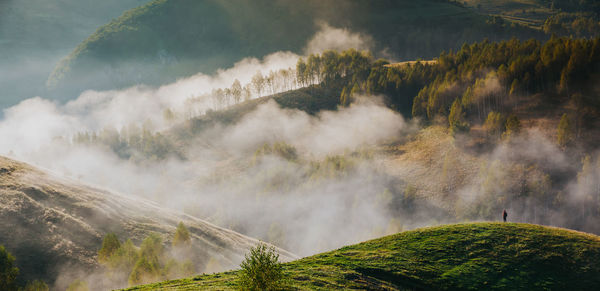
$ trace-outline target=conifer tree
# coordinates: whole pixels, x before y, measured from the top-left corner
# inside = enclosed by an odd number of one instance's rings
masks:
[[[101,249],[98,252],[98,258],[99,262],[104,263],[108,262],[109,259],[112,254],[120,248],[120,243],[116,234],[112,233],[109,233],[105,235],[102,245]]]
[[[181,247],[189,245],[191,242],[191,238],[188,230],[183,223],[184,222],[180,222],[177,227],[172,243],[173,247]]]
[[[557,132],[557,139],[558,145],[565,148],[572,139],[572,133],[571,124],[569,119],[566,113],[564,114],[563,114],[558,125]]]
[[[514,134],[518,134],[519,133],[521,129],[521,125],[520,121],[516,115],[512,114],[507,118],[507,120],[505,126],[505,132],[503,133],[503,137],[508,138],[512,137]]]

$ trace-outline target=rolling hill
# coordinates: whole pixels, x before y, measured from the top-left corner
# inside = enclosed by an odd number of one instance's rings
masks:
[[[284,268],[290,289],[309,290],[351,289],[382,290],[558,290],[591,290],[600,288],[600,267],[597,263],[600,258],[600,237],[564,229],[517,223],[469,223],[425,228],[404,232],[305,258],[284,264]],[[235,288],[237,271],[221,273],[134,287],[127,290],[227,290]]]
[[[96,254],[101,245],[103,236],[109,232],[114,232],[121,238],[130,238],[137,244],[150,233],[158,233],[167,241],[171,240],[178,222],[182,221],[187,225],[192,237],[193,250],[200,260],[207,261],[211,259],[216,262],[223,268],[230,268],[239,264],[247,250],[258,242],[254,239],[216,226],[191,216],[165,209],[154,203],[144,200],[112,193],[58,177],[28,165],[0,156],[0,229],[0,243],[17,258],[16,264],[21,274],[19,278],[24,281],[36,279],[42,279],[59,289],[70,282],[61,282],[59,278],[68,277],[70,272],[90,272],[99,267],[96,258]],[[281,250],[282,256],[288,260],[294,258],[292,254]]]
[[[257,1],[237,0],[233,1],[157,0],[131,10],[100,28],[58,64],[48,79],[48,86],[57,89],[101,89],[128,86],[139,83],[152,84],[161,84],[199,72],[212,73],[217,69],[230,66],[237,61],[248,56],[260,57],[276,51],[288,51],[303,53],[303,49],[324,23],[334,27],[347,28],[372,40],[372,49],[381,55],[398,59],[428,58],[437,55],[443,50],[457,49],[465,42],[471,42],[487,38],[491,40],[504,39],[514,36],[525,37],[542,36],[537,30],[491,22],[487,18],[453,2],[432,0],[420,1],[379,1],[375,3],[363,0],[309,1]]]

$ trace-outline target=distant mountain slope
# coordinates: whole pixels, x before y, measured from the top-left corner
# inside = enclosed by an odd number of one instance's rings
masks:
[[[476,11],[483,14],[500,16],[508,21],[512,21],[537,28],[541,28],[547,18],[556,12],[551,9],[551,4],[544,1],[536,0],[466,0],[465,3],[468,7],[472,7]]]
[[[465,0],[464,5],[473,9],[480,14],[493,16],[508,22],[522,25],[537,29],[543,30],[546,34],[550,35],[586,37],[597,37],[600,33],[600,2],[593,0]]]
[[[166,134],[177,139],[184,144],[192,141],[187,139],[205,129],[218,123],[227,125],[234,124],[256,109],[259,105],[267,103],[273,99],[280,107],[288,109],[297,109],[312,114],[327,110],[336,110],[339,102],[340,86],[331,85],[333,86],[312,86],[261,97],[243,102],[218,111],[211,111],[204,115],[188,120],[169,129]]]
[[[70,52],[76,45],[82,41],[99,26],[120,15],[127,10],[149,2],[149,0],[107,0],[103,1],[85,0],[0,0],[0,89],[0,108],[16,104],[18,101],[38,95],[44,95],[46,78],[58,61]]]
[[[160,84],[199,72],[210,73],[221,67],[227,67],[244,57],[251,56],[260,57],[273,52],[283,50],[302,52],[307,43],[324,22],[334,27],[341,27],[373,37],[374,50],[398,59],[426,58],[439,54],[441,50],[455,49],[464,43],[488,38],[492,40],[508,38],[512,36],[528,37],[541,35],[537,31],[488,22],[487,18],[449,1],[432,0],[416,1],[386,1],[346,0],[324,1],[311,0],[303,1],[281,0],[277,1],[259,0],[252,1],[242,0],[225,1],[207,0],[156,0],[146,5],[129,11],[119,18],[100,28],[58,64],[48,81],[50,87],[58,89],[69,88],[75,90],[112,88],[132,85],[137,83]]]
[[[528,224],[506,223],[470,223],[426,228],[409,231],[358,244],[284,264],[284,269],[294,289],[307,290],[356,289],[369,290],[543,290],[597,290],[600,286],[600,237],[570,230]],[[128,290],[228,290],[236,288],[237,270],[213,275],[207,275],[135,287]]]
[[[17,258],[16,262],[21,271],[21,280],[43,279],[51,285],[58,276],[73,270],[85,273],[98,268],[95,256],[101,245],[102,237],[109,232],[114,232],[121,238],[131,238],[137,245],[149,233],[156,232],[169,241],[174,233],[178,222],[183,221],[188,227],[191,233],[194,254],[206,261],[212,258],[224,268],[230,268],[239,264],[247,250],[256,244],[256,240],[226,229],[221,228],[196,218],[163,208],[149,201],[115,194],[83,185],[76,182],[58,178],[28,165],[5,158],[0,157],[0,242]],[[295,256],[282,250],[281,255],[288,260]]]

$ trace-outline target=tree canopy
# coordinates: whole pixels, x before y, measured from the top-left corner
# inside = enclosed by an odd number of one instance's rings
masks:
[[[14,266],[15,258],[6,250],[4,246],[0,245],[0,290],[5,290],[9,291],[17,289],[16,283],[16,279],[19,273],[19,269]]]

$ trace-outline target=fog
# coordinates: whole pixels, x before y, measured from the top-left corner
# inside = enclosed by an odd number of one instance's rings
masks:
[[[40,97],[30,98],[4,110],[4,117],[0,123],[0,153],[88,183],[122,193],[141,196],[233,228],[251,236],[281,241],[283,246],[298,254],[308,255],[379,235],[389,222],[385,204],[374,201],[390,185],[387,176],[378,172],[378,164],[375,158],[351,157],[351,153],[398,137],[415,126],[408,125],[400,115],[382,105],[378,98],[364,97],[350,107],[313,116],[298,110],[281,109],[273,100],[258,107],[236,124],[218,124],[200,133],[185,150],[186,158],[168,157],[163,160],[142,162],[123,159],[102,145],[72,143],[73,136],[81,132],[99,132],[107,128],[122,131],[130,125],[143,126],[153,132],[168,132],[169,127],[191,117],[178,114],[178,120],[165,120],[163,113],[166,109],[179,113],[185,111],[188,99],[209,94],[215,89],[229,87],[236,79],[246,85],[257,72],[267,75],[271,71],[293,68],[301,56],[287,52],[277,52],[261,59],[247,58],[212,75],[199,74],[157,88],[137,86],[122,90],[84,92],[76,99],[63,104]],[[357,46],[364,48],[369,38],[323,24],[322,29],[314,38],[340,38],[327,48],[339,49]],[[283,142],[298,152],[294,162],[270,153],[255,155],[256,151],[265,145],[272,145]],[[323,167],[338,166],[327,163],[327,157],[341,156],[345,169],[311,170],[311,163],[323,163]],[[211,108],[210,101],[205,99],[198,113]],[[314,40],[308,44],[306,51],[312,51]],[[338,233],[335,239],[327,238],[327,234]]]
[[[180,210],[217,209],[222,213],[207,213],[213,221],[219,223],[219,215],[224,216],[221,222],[247,222],[237,228],[251,235],[265,235],[273,223],[277,222],[294,246],[292,251],[305,255],[371,237],[374,225],[385,226],[389,221],[385,213],[385,205],[374,203],[375,198],[388,186],[384,174],[378,174],[376,160],[346,157],[352,165],[340,175],[323,173],[317,182],[309,183],[308,161],[321,161],[328,156],[334,156],[396,138],[407,126],[400,115],[376,103],[357,104],[335,112],[325,112],[314,117],[297,110],[281,109],[276,103],[270,102],[260,106],[237,124],[210,129],[198,137],[200,146],[190,147],[187,161],[173,157],[163,161],[140,164],[121,159],[111,152],[99,146],[72,145],[66,137],[80,129],[87,121],[61,113],[61,108],[50,102],[36,98],[25,101],[18,106],[7,110],[5,119],[0,125],[0,134],[5,138],[0,145],[4,154],[98,186],[151,199]],[[291,162],[275,155],[258,156],[256,162],[249,162],[256,150],[264,145],[284,142],[295,148],[303,161]],[[339,232],[335,239],[325,239],[330,232]],[[266,190],[270,187],[279,188],[278,182],[285,184],[282,189]],[[218,182],[206,183],[216,176]],[[248,167],[240,171],[237,166]]]
[[[347,29],[341,28],[336,28],[329,26],[326,22],[321,22],[318,24],[320,29],[308,43],[304,51],[308,54],[313,53],[321,53],[326,50],[331,49],[341,51],[352,48],[359,50],[371,50],[374,48],[373,43],[373,39],[368,35],[353,32]]]
[[[174,128],[215,108],[210,98],[213,90],[230,87],[236,79],[243,85],[249,84],[255,74],[294,68],[301,55],[288,52],[276,52],[261,59],[249,57],[209,75],[200,73],[157,88],[141,85],[121,90],[97,91],[89,90],[65,104],[42,97],[30,98],[4,110],[0,125],[0,154],[24,161],[89,184],[121,193],[145,198],[259,239],[271,242],[302,257],[414,227],[468,220],[495,220],[506,207],[511,220],[595,230],[594,226],[580,224],[581,220],[569,218],[569,208],[559,212],[547,205],[537,205],[535,196],[518,197],[513,194],[523,185],[539,185],[541,194],[561,192],[561,199],[575,206],[585,200],[585,189],[591,187],[587,181],[598,181],[600,172],[592,170],[579,179],[572,174],[578,171],[577,155],[568,156],[545,135],[536,131],[528,131],[502,142],[485,154],[466,154],[478,162],[477,174],[468,177],[446,197],[422,199],[411,196],[409,175],[392,175],[387,164],[402,153],[389,154],[386,150],[415,137],[421,128],[417,120],[409,120],[384,105],[383,96],[354,96],[355,102],[349,106],[312,115],[300,110],[282,108],[273,100],[260,104],[234,123],[214,122],[183,141]],[[77,143],[74,136],[83,132],[98,134],[107,129],[123,134],[132,126],[142,127],[153,134],[160,133],[183,155],[168,155],[161,159],[125,159],[102,143]],[[322,24],[321,29],[305,47],[306,54],[328,49],[371,48],[371,37]],[[501,94],[497,78],[489,77],[477,95]],[[565,181],[548,185],[544,183],[545,175],[562,177]],[[423,165],[415,162],[402,172],[411,173]],[[425,177],[442,188],[446,182]],[[165,118],[165,110],[174,111],[175,118]],[[190,100],[194,100],[193,114],[188,114]],[[441,206],[443,198],[451,200],[450,206]]]

